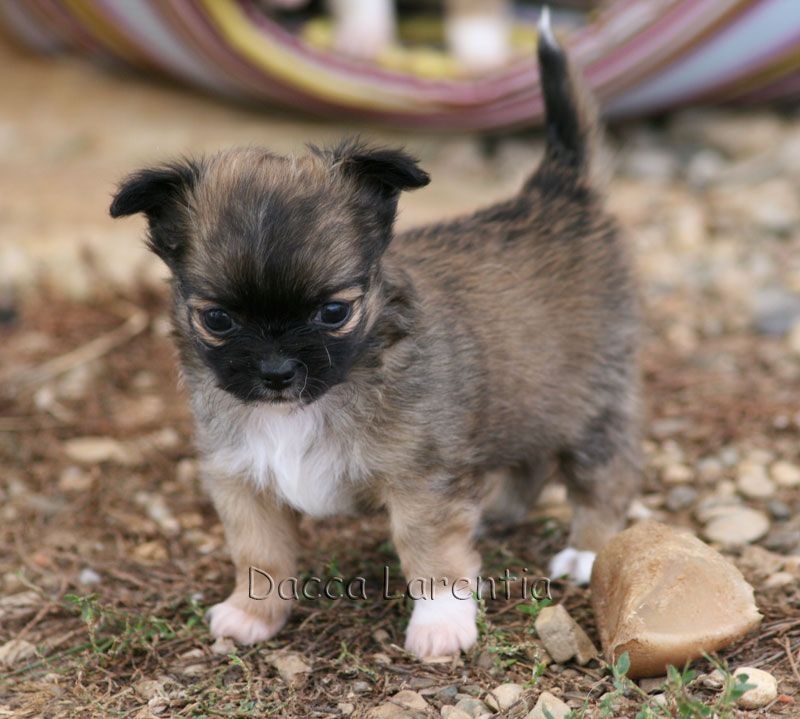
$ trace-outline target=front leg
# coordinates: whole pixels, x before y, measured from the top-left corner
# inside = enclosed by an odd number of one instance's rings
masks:
[[[406,635],[405,648],[420,658],[450,655],[469,650],[477,640],[477,607],[474,595],[481,560],[473,545],[473,536],[481,514],[477,502],[446,496],[441,492],[415,487],[394,491],[387,501],[393,537],[403,571],[414,597],[422,594],[424,598],[416,599]]]
[[[236,572],[235,588],[228,598],[210,609],[208,615],[211,634],[216,637],[229,637],[242,644],[251,644],[269,639],[279,632],[287,620],[291,611],[291,599],[282,599],[278,593],[278,582],[295,574],[298,543],[295,512],[279,503],[269,491],[259,491],[247,481],[237,477],[208,476],[205,483],[224,526],[226,537]],[[252,599],[250,584],[251,567],[269,575],[274,583],[266,598]],[[263,579],[263,573],[254,575]]]

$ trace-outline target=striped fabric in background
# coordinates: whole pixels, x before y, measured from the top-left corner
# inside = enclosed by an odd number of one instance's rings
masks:
[[[486,129],[533,125],[541,119],[542,103],[539,85],[528,50],[503,69],[480,77],[437,76],[349,60],[312,43],[270,19],[254,0],[0,0],[0,27],[13,41],[43,53],[77,52],[102,63],[128,65],[147,72],[160,73],[216,94],[252,102],[286,106],[324,117],[349,117],[402,127]],[[585,25],[560,30],[556,14],[555,28],[584,72],[608,117],[653,114],[682,104],[794,100],[800,97],[800,0],[611,0],[586,17]]]

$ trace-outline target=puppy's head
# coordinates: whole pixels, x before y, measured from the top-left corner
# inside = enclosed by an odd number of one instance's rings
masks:
[[[140,171],[124,180],[109,209],[113,218],[143,212],[149,222],[149,247],[165,261],[173,275],[176,329],[185,361],[208,372],[218,386],[245,402],[310,402],[344,379],[368,339],[379,290],[380,258],[390,240],[400,191],[426,185],[429,176],[403,151],[371,148],[350,140],[329,151],[312,148],[309,155],[298,158],[281,157],[259,149],[232,150],[200,161],[188,161]]]

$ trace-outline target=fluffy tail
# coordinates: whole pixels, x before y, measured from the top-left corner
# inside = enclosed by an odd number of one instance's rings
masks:
[[[581,77],[572,67],[566,54],[553,33],[550,23],[549,9],[544,7],[539,20],[538,59],[541,84],[545,105],[546,147],[545,156],[541,171],[556,166],[562,170],[569,170],[581,176],[588,175],[597,134],[597,111],[594,102],[585,88]]]

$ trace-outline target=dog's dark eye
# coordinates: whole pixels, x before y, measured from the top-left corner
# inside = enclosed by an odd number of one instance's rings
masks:
[[[323,304],[317,311],[313,318],[314,323],[325,327],[334,329],[343,325],[349,319],[351,312],[351,304],[346,302],[336,301]]]
[[[226,334],[233,329],[234,325],[233,321],[229,314],[223,310],[216,308],[204,310],[202,317],[204,326],[211,332],[218,335]]]

